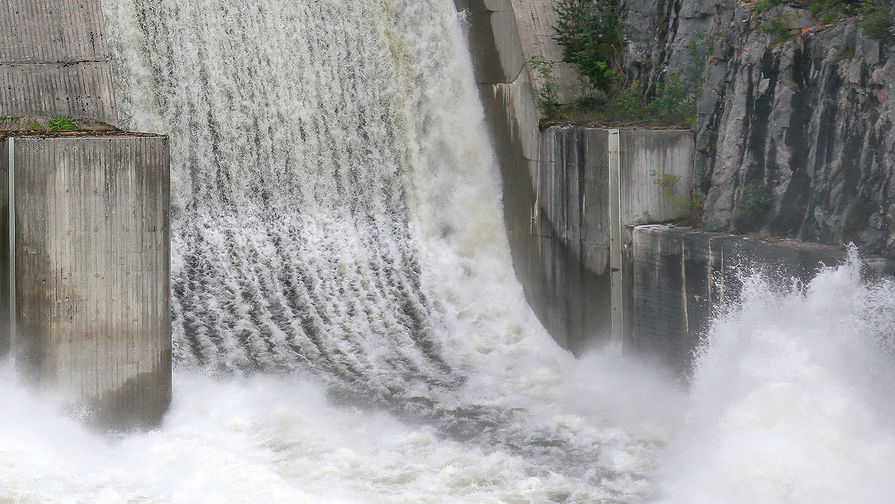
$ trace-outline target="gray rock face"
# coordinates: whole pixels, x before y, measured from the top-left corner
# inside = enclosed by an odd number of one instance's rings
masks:
[[[789,30],[789,40],[774,46],[761,28],[765,21],[748,6],[720,0],[687,0],[654,2],[628,0],[624,2],[627,44],[626,63],[630,77],[642,79],[652,89],[671,72],[681,74],[694,65],[686,49],[691,40],[703,35],[712,45],[698,107],[700,116],[697,140],[700,156],[696,166],[706,196],[705,221],[707,229],[765,233],[827,243],[856,242],[863,252],[895,256],[895,134],[891,129],[895,114],[895,55],[891,49],[863,35],[856,19],[820,28],[807,11],[781,6],[764,17],[781,16]]]

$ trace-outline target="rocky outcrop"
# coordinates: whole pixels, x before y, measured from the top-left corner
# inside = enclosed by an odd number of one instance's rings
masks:
[[[887,46],[862,34],[857,18],[821,27],[807,11],[783,5],[759,16],[752,6],[724,0],[684,0],[657,2],[626,0],[624,9],[627,32],[626,62],[630,76],[644,80],[652,90],[671,73],[682,73],[703,62],[693,62],[687,49],[698,36],[712,44],[699,103],[698,146],[701,154],[697,169],[706,198],[705,225],[708,229],[766,233],[831,244],[855,242],[863,252],[895,257],[895,132],[891,129],[895,118],[895,53]],[[770,35],[761,29],[772,17],[785,22],[784,29]]]

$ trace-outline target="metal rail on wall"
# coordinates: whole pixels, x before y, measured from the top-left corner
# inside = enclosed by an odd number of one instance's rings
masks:
[[[611,129],[608,133],[609,196],[610,244],[611,298],[611,322],[612,340],[614,344],[622,344],[624,337],[624,313],[622,248],[623,244],[622,235],[620,185],[620,133],[618,129]]]

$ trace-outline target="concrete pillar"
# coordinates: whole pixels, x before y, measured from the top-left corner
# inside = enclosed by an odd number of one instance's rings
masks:
[[[14,348],[17,368],[36,386],[57,388],[92,407],[92,420],[107,427],[126,428],[158,423],[170,403],[172,352],[170,330],[169,166],[168,137],[117,133],[105,135],[7,136],[0,143],[0,203],[2,258],[1,275],[3,340]]]
[[[609,129],[558,125],[544,130],[535,189],[536,196],[534,214],[538,216],[537,236],[543,241],[551,240],[562,245],[544,254],[553,259],[551,271],[565,274],[547,277],[556,284],[538,288],[538,293],[557,299],[571,298],[571,302],[546,304],[538,314],[558,341],[578,342],[578,348],[613,335],[616,342],[624,340],[630,332],[629,295],[624,292],[631,283],[631,270],[622,258],[630,255],[627,227],[638,223],[671,221],[684,216],[683,201],[689,196],[693,181],[694,140],[690,130]],[[661,184],[662,180],[675,182],[673,187]]]

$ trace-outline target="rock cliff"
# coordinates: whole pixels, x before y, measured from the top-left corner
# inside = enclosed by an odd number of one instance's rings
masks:
[[[895,44],[883,44],[864,35],[856,18],[822,26],[808,11],[783,4],[759,15],[753,6],[730,0],[622,0],[626,27],[626,67],[631,78],[639,78],[652,89],[671,73],[683,73],[693,64],[686,48],[698,36],[712,44],[699,103],[697,175],[706,194],[705,225],[707,229],[765,233],[827,243],[855,242],[864,252],[895,257],[895,84]],[[776,33],[765,33],[770,18],[784,21]]]

